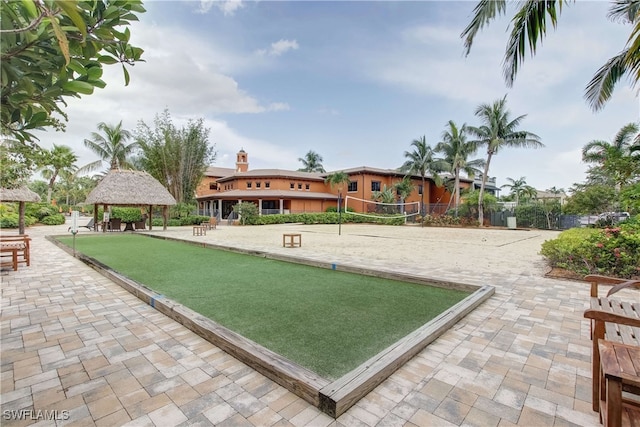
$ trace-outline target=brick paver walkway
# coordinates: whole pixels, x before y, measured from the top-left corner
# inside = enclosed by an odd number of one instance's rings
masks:
[[[44,226],[27,230],[33,238],[31,267],[22,267],[16,272],[2,272],[1,361],[1,393],[2,425],[54,425],[45,418],[57,417],[56,425],[149,426],[193,425],[268,426],[290,425],[301,426],[386,426],[390,425],[423,426],[596,426],[599,421],[590,404],[590,346],[587,323],[581,316],[588,303],[588,286],[576,282],[546,279],[528,273],[480,276],[466,272],[452,273],[445,279],[496,286],[496,295],[456,325],[335,421],[328,416],[147,305],[44,239]],[[395,262],[382,267],[426,274],[415,264],[402,266]]]

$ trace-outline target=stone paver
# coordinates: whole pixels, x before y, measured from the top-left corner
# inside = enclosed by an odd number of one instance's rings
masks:
[[[32,266],[1,273],[2,308],[1,319],[1,392],[2,426],[54,425],[43,417],[56,419],[55,425],[107,425],[152,426],[182,425],[315,426],[427,426],[431,425],[506,426],[599,425],[597,415],[590,410],[590,347],[588,323],[581,316],[588,303],[588,288],[582,283],[544,278],[540,258],[534,253],[527,269],[518,260],[499,269],[492,258],[490,269],[474,269],[453,253],[451,266],[431,265],[423,259],[407,259],[406,253],[381,259],[374,245],[376,268],[480,285],[495,285],[497,294],[416,356],[336,421],[163,315],[46,240],[44,234],[66,233],[66,226],[28,228],[32,241]],[[343,238],[360,247],[356,255],[314,249],[314,233],[335,232],[330,228],[319,226],[305,234],[305,248],[294,249],[299,256],[369,267],[373,261],[360,253],[370,244],[370,230],[363,227]],[[244,235],[241,227],[221,227],[201,239],[244,248],[292,254],[279,246],[278,241],[257,243]],[[556,235],[552,233],[532,232],[522,239],[540,242]],[[194,239],[188,229],[154,233]],[[308,226],[287,226],[286,231],[307,232]],[[494,246],[521,244],[506,238]],[[273,228],[276,238],[282,229]]]

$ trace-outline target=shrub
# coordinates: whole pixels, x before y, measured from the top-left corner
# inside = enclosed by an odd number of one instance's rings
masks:
[[[578,228],[564,231],[556,239],[544,242],[542,246],[541,254],[546,257],[551,266],[564,268],[582,275],[591,274],[599,274],[623,278],[631,278],[640,277],[640,224],[634,221],[628,221],[616,227],[602,229]]]
[[[40,222],[43,218],[51,215],[55,215],[59,213],[57,207],[46,203],[26,203],[25,208],[25,215],[37,218]]]
[[[131,207],[133,208],[125,207],[112,207],[110,218],[116,218],[121,219],[122,222],[137,222],[142,221],[142,214],[140,208]]]
[[[50,215],[45,217],[41,219],[40,223],[47,225],[59,225],[64,224],[66,220],[64,216],[64,215],[57,213],[59,214]]]

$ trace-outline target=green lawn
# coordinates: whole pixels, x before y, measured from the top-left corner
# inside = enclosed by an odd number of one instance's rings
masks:
[[[378,278],[268,259],[129,234],[98,236],[76,236],[76,250],[92,257],[125,275],[264,346],[314,371],[327,379],[339,378],[378,352],[427,322],[466,297],[469,293]],[[58,240],[70,246],[73,239],[64,237]]]

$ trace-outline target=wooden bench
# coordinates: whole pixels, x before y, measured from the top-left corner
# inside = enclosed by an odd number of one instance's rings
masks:
[[[301,234],[299,233],[287,233],[283,234],[283,247],[301,247]]]
[[[599,398],[600,416],[601,422],[607,427],[616,427],[640,425],[640,401],[623,398],[623,390],[640,390],[640,347],[627,345],[608,341],[600,340],[599,345],[600,362],[599,371],[600,394]]]
[[[30,264],[30,243],[31,239],[26,235],[0,235],[0,254],[1,258],[6,258],[10,257],[11,261],[1,261],[0,263],[2,267],[6,267],[11,266],[14,271],[17,271],[19,263],[25,263],[28,267]]]
[[[640,347],[640,298],[633,298],[629,301],[611,298],[612,294],[623,288],[640,288],[640,281],[632,281],[596,275],[590,275],[585,278],[591,285],[590,309],[585,311],[584,317],[591,320],[592,358],[592,407],[594,411],[600,411],[600,399],[604,392],[601,388],[600,380],[601,358],[599,345],[602,340],[634,347]],[[599,285],[614,286],[606,296],[599,296]]]
[[[196,236],[201,236],[206,235],[206,227],[202,226],[193,226],[193,235]]]

